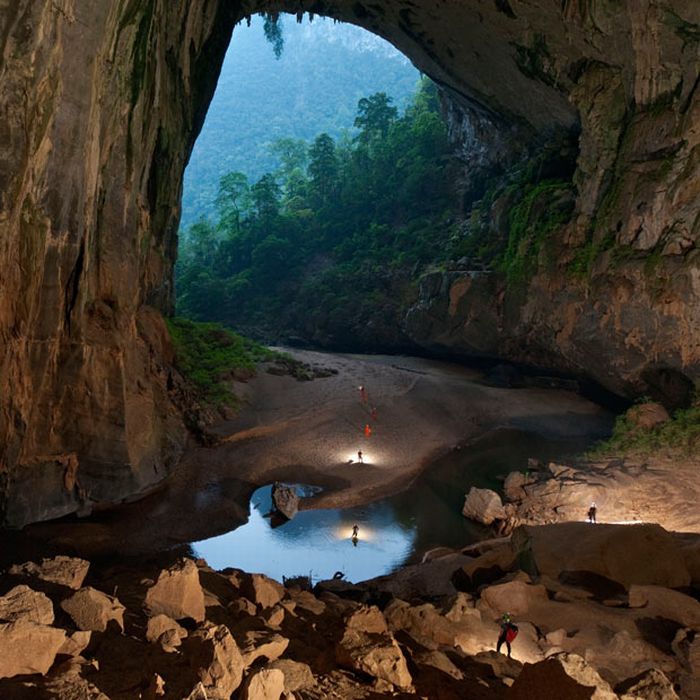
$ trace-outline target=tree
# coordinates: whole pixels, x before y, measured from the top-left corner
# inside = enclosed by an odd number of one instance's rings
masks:
[[[361,130],[359,137],[360,141],[368,142],[380,137],[385,137],[391,125],[398,117],[398,110],[391,105],[392,99],[383,92],[379,92],[366,98],[361,98],[358,103],[357,115],[353,125]]]
[[[267,224],[279,214],[281,194],[281,189],[272,174],[266,174],[251,187],[251,197],[254,209],[258,218],[263,224]]]
[[[250,190],[247,176],[240,172],[229,172],[219,180],[219,189],[215,202],[219,218],[220,225],[229,232],[240,232],[241,207]]]
[[[327,203],[336,190],[338,181],[338,163],[334,140],[326,133],[321,133],[314,141],[309,150],[309,162],[308,170],[311,180],[312,191],[317,195],[319,201],[322,205]]]
[[[278,172],[281,178],[285,181],[289,178],[290,174],[296,170],[303,171],[307,165],[308,159],[308,146],[307,142],[301,139],[285,138],[278,139],[269,146],[269,151],[279,159],[281,164]]]

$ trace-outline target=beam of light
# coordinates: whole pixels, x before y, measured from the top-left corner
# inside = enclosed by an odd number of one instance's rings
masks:
[[[353,453],[348,453],[341,457],[339,461],[346,463],[351,463],[356,465],[369,464],[376,466],[377,464],[376,458],[371,454],[366,453],[365,450],[362,450],[363,459],[362,464],[359,460],[357,450]]]

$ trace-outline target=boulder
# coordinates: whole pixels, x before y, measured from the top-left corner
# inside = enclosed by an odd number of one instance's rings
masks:
[[[70,615],[79,630],[100,631],[105,631],[110,621],[114,620],[123,631],[124,627],[123,618],[125,608],[117,599],[91,587],[84,587],[62,602],[60,607]]]
[[[22,619],[40,624],[51,625],[54,621],[53,605],[50,599],[44,594],[33,590],[25,585],[20,585],[13,588],[0,598],[0,620],[11,622]]]
[[[242,579],[241,590],[242,595],[257,605],[263,608],[271,608],[278,604],[284,596],[286,591],[284,587],[278,582],[262,574],[249,574]]]
[[[529,482],[528,477],[523,473],[519,471],[515,471],[509,473],[504,482],[503,488],[506,499],[510,501],[520,501],[525,495],[525,491],[523,487]]]
[[[612,690],[609,684],[601,678],[599,674],[580,657],[573,654],[560,653],[534,664],[526,664],[505,696],[509,700],[530,700],[537,698],[556,700],[617,700],[617,696]]]
[[[383,635],[369,634],[353,630],[346,630],[342,640],[336,648],[336,660],[342,666],[368,675],[374,678],[406,690],[412,686],[412,678],[408,670],[406,660],[396,641],[388,634]]]
[[[284,693],[284,674],[280,669],[264,668],[255,672],[248,677],[244,686],[242,694],[242,700],[280,700],[280,696]]]
[[[187,636],[187,631],[174,620],[166,615],[162,614],[158,614],[148,620],[146,635],[147,642],[155,643],[159,643],[165,651],[173,651],[181,645],[181,640]]]
[[[283,672],[284,676],[284,692],[291,693],[313,687],[316,683],[310,667],[306,664],[288,659],[279,659],[267,665],[267,669],[277,669]]]
[[[326,609],[325,603],[317,598],[310,592],[302,590],[290,589],[289,595],[297,608],[310,612],[315,615],[322,615]],[[288,608],[285,604],[285,609],[289,609]]]
[[[58,654],[73,657],[78,657],[83,652],[90,642],[92,635],[91,631],[78,630],[71,633],[67,633],[66,639],[58,651]]]
[[[629,606],[633,608],[643,608],[652,616],[657,616],[673,620],[680,623],[684,626],[700,629],[700,602],[693,598],[680,592],[657,586],[646,586],[632,585],[629,590]]]
[[[447,656],[445,653],[435,650],[427,650],[412,653],[413,661],[419,666],[425,666],[433,668],[453,677],[457,680],[462,680],[463,674]]]
[[[485,603],[495,615],[500,615],[508,611],[517,616],[525,615],[533,604],[549,601],[546,589],[542,584],[532,585],[519,580],[514,580],[506,583],[490,586],[481,591],[481,604]]]
[[[192,633],[183,643],[183,652],[192,667],[196,670],[208,700],[228,700],[233,692],[240,686],[243,676],[244,662],[238,646],[225,625],[215,625],[207,622]]]
[[[638,428],[645,430],[651,430],[669,421],[670,417],[666,409],[660,404],[653,401],[633,406],[626,412],[625,417],[630,424]]]
[[[653,524],[627,525],[590,525],[579,521],[542,526],[521,526],[514,531],[511,540],[513,549],[524,566],[532,573],[556,579],[564,572],[591,572],[615,581],[629,588],[632,584],[661,586],[671,588],[683,587],[690,583],[690,576],[683,555],[673,537],[660,526]]]
[[[90,563],[83,559],[65,556],[58,556],[48,559],[42,559],[41,563],[28,562],[10,567],[8,573],[19,576],[34,577],[44,581],[61,585],[77,590],[81,587],[88,572]]]
[[[621,700],[679,700],[679,696],[675,691],[673,685],[663,672],[656,669],[648,669],[638,675],[619,684],[615,689]]]
[[[246,669],[252,665],[256,659],[263,657],[270,661],[275,661],[285,652],[289,644],[289,639],[285,638],[278,634],[265,630],[261,631],[252,631],[246,632],[240,649]]]
[[[426,649],[434,650],[441,646],[454,647],[456,639],[464,629],[456,623],[452,622],[439,614],[432,604],[427,604],[412,606],[401,600],[395,599],[385,609],[384,614],[392,632],[402,631]],[[476,611],[472,607],[472,613]]]
[[[45,674],[53,664],[57,653],[65,642],[66,634],[64,630],[59,629],[21,618],[13,622],[0,623],[0,678],[9,678],[17,675],[32,674]]]
[[[280,514],[290,520],[298,513],[299,497],[294,487],[281,484],[276,482],[273,487],[271,494],[274,507]]]
[[[145,599],[145,605],[150,615],[164,614],[176,620],[190,618],[198,622],[204,621],[205,616],[204,593],[199,580],[199,573],[197,567],[191,559],[182,559],[167,569],[161,571],[156,582],[148,589]]]
[[[363,632],[375,634],[384,634],[388,633],[387,621],[381,611],[375,606],[369,606],[363,605],[351,611],[344,619],[346,628]]]
[[[472,487],[466,496],[462,512],[465,517],[487,525],[491,524],[496,520],[505,519],[505,511],[500,496],[495,492],[491,490]]]

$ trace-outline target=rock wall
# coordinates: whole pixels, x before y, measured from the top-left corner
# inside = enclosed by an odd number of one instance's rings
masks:
[[[558,273],[537,275],[514,313],[509,295],[495,298],[496,343],[506,356],[534,354],[553,363],[588,367],[593,352],[609,385],[633,383],[655,333],[654,360],[697,375],[697,268],[693,250],[698,232],[698,27],[700,8],[693,0],[641,0],[635,4],[593,0],[446,0],[439,4],[394,0],[366,5],[356,0],[117,0],[107,4],[78,0],[20,0],[0,5],[0,412],[0,509],[10,525],[46,518],[140,494],[165,477],[185,448],[187,432],[172,399],[168,336],[158,314],[172,308],[172,277],[183,169],[212,94],[233,25],[255,11],[310,11],[359,24],[387,38],[444,87],[448,99],[479,121],[480,129],[461,129],[472,134],[474,147],[498,130],[505,143],[581,127],[576,221],[562,234],[562,254],[603,234],[602,219],[612,221],[618,239],[648,257],[659,251],[666,282],[641,282],[639,266],[605,275],[601,283],[573,287]],[[471,349],[463,340],[475,327],[460,317],[444,346]],[[455,302],[479,325],[483,318],[466,293]],[[636,353],[616,355],[621,348],[636,348]],[[421,342],[436,343],[437,332]],[[624,307],[632,298],[634,314]]]

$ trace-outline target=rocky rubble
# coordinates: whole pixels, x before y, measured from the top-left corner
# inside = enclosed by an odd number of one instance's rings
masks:
[[[352,699],[384,696],[423,698],[529,699],[672,700],[697,697],[700,620],[698,561],[699,549],[656,526],[598,526],[573,524],[518,527],[511,537],[487,541],[466,549],[458,558],[446,552],[412,568],[421,570],[422,589],[405,584],[417,577],[408,570],[394,582],[391,576],[342,587],[323,581],[312,592],[237,570],[214,571],[202,560],[170,560],[163,569],[145,561],[141,566],[93,567],[80,590],[55,584],[42,592],[20,581],[31,566],[13,567],[0,576],[0,646],[0,697],[111,700],[172,698],[176,700],[318,700],[331,697]],[[520,628],[511,659],[495,652],[499,617],[508,610]]]

